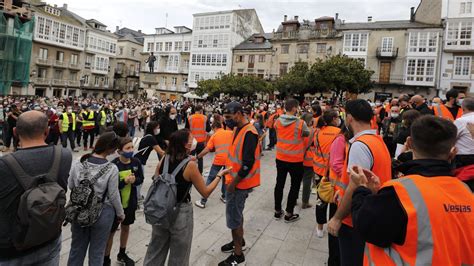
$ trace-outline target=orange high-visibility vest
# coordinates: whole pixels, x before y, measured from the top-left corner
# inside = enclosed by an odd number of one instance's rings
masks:
[[[406,234],[404,243],[400,245],[393,244],[387,248],[381,248],[372,244],[366,243],[364,265],[474,265],[474,196],[468,187],[456,178],[448,176],[432,177],[425,177],[417,175],[412,175],[404,178],[390,181],[383,184],[382,188],[390,186],[394,188],[400,202],[408,217]]]
[[[364,135],[360,136],[354,141],[359,141],[365,144],[369,149],[372,155],[373,160],[372,169],[370,169],[374,174],[380,178],[380,183],[383,184],[391,179],[391,159],[390,154],[381,136],[369,134]],[[350,152],[350,147],[349,147],[344,164],[342,176],[340,181],[336,183],[336,188],[341,198],[342,199],[349,184],[348,165],[349,156]],[[352,218],[349,214],[342,222],[347,225],[353,227]]]
[[[303,162],[305,153],[303,137],[302,136],[302,132],[304,121],[297,119],[295,122],[288,126],[284,127],[281,122],[281,118],[276,121],[275,126],[277,133],[276,155],[276,159],[286,162],[295,162],[293,163]]]
[[[313,118],[313,126],[312,126],[315,130],[317,127],[317,126],[320,116]]]
[[[193,136],[197,141],[198,142],[205,142],[207,137],[206,126],[207,118],[205,115],[199,114],[195,114],[193,115],[192,115],[188,118],[190,130]]]
[[[321,128],[318,133],[314,137],[314,148],[315,146],[313,161],[313,169],[315,173],[322,177],[327,176],[329,168],[329,158],[330,148],[335,139],[339,134],[341,130],[339,128],[331,126],[326,126]]]
[[[304,138],[304,142],[305,152],[303,164],[306,167],[313,167],[314,150],[314,146],[313,143],[315,132],[316,134],[317,129],[310,128],[310,134],[309,136]]]
[[[233,140],[229,149],[228,158],[226,164],[226,168],[232,167],[231,172],[225,176],[225,183],[229,184],[237,177],[238,173],[242,166],[243,146],[245,145],[244,141],[246,133],[250,132],[258,137],[258,133],[254,126],[249,123],[241,129],[235,138],[234,137],[236,133],[236,128],[234,129],[232,138]],[[248,175],[240,180],[240,182],[236,186],[236,188],[244,190],[256,187],[260,185],[260,146],[258,143],[255,152],[255,161],[253,166]]]
[[[459,107],[458,113],[456,118],[454,118],[452,114],[449,110],[444,104],[441,104],[437,106],[434,106],[433,110],[435,116],[447,119],[451,121],[453,121],[461,117],[463,114],[462,108]]]
[[[372,118],[370,125],[371,123],[371,129],[377,130],[377,134],[379,134],[379,128],[377,122],[377,117],[374,115]]]
[[[275,117],[279,114],[276,113],[272,113],[274,114],[271,114],[266,122],[266,127],[269,128],[274,128],[275,121]]]
[[[211,151],[215,151],[215,155],[213,165],[225,166],[227,160],[228,150],[230,147],[232,140],[233,132],[229,130],[225,130],[219,127],[215,132],[210,138],[207,144],[207,148]]]

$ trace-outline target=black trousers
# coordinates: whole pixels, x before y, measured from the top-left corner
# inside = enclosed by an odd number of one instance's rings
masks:
[[[364,250],[365,246],[365,242],[354,228],[348,226],[343,223],[339,231],[338,238],[339,242],[341,266],[362,266],[363,264]]]
[[[286,212],[293,214],[294,208],[296,204],[298,197],[301,184],[304,172],[303,162],[293,163],[281,161],[277,159],[276,161],[277,173],[277,180],[274,191],[275,207],[275,211],[278,212],[282,210],[281,204],[282,202],[284,189],[288,172],[291,178],[291,183],[290,190],[288,196],[287,203]]]
[[[192,155],[196,156],[201,152],[204,150],[205,146],[205,142],[200,142],[199,144],[198,142],[196,148],[192,154]],[[203,158],[199,158],[201,159],[198,159],[198,168],[201,174],[202,174],[203,170]]]
[[[95,134],[95,128],[88,130],[83,130],[83,136],[84,144],[84,148],[88,148],[87,143],[90,136],[90,143],[89,148],[93,146],[94,142]]]
[[[63,132],[61,135],[61,142],[63,147],[66,148],[67,146],[67,141],[68,139],[71,147],[71,150],[74,150],[75,148],[75,132],[71,130],[67,131],[69,132]]]
[[[269,131],[269,143],[268,147],[272,149],[276,144],[277,140],[276,130],[274,128],[270,128]]]
[[[328,245],[329,253],[328,262],[328,266],[337,266],[341,265],[340,262],[340,258],[339,241],[337,237],[333,236],[330,234],[328,234]],[[329,207],[329,218],[327,219],[331,219],[333,217],[337,210],[337,204],[333,203],[329,203],[331,204],[326,204],[327,207]]]
[[[83,127],[79,126],[75,128],[77,129],[76,130],[75,134],[77,146],[81,147],[79,146],[81,146],[82,134],[82,128]]]
[[[51,132],[49,133],[47,138],[46,139],[46,143],[48,144],[57,145],[60,135],[58,132],[53,132],[49,131]]]

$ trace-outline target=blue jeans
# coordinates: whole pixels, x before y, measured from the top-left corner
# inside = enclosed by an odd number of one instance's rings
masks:
[[[226,166],[214,165],[214,163],[211,167],[206,183],[206,186],[212,183],[221,169],[222,169]],[[225,200],[226,188],[224,180],[224,176],[221,181],[222,184],[221,191],[222,196]],[[202,198],[201,201],[202,204],[206,204],[207,200],[206,198]]]
[[[0,261],[0,266],[18,266],[27,265],[50,266],[58,266],[60,261],[61,241],[61,235],[58,238],[49,244],[27,255],[17,258],[6,261]]]
[[[99,218],[95,224],[89,227],[82,227],[74,223],[71,225],[72,239],[68,262],[67,266],[82,266],[88,249],[89,249],[89,265],[94,266],[99,265],[103,265],[103,261],[107,242],[109,237],[112,225],[115,218],[115,212],[112,206],[105,204],[101,214]]]
[[[132,139],[135,135],[135,126],[133,125],[128,125],[128,129],[130,137],[132,137]]]

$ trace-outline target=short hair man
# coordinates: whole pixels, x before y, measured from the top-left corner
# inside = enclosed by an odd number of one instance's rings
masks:
[[[411,135],[406,141],[413,151],[414,160],[407,163],[404,168],[405,177],[384,183],[371,171],[358,166],[351,168],[351,185],[356,188],[352,198],[352,214],[354,225],[363,240],[367,242],[365,250],[365,262],[370,265],[390,265],[413,264],[430,265],[434,262],[440,265],[474,265],[474,232],[472,228],[474,224],[474,198],[469,188],[452,176],[450,161],[454,158],[457,129],[450,121],[438,117],[422,116],[414,122],[411,128]]]
[[[17,250],[13,244],[12,240],[16,235],[16,231],[18,204],[21,196],[25,190],[14,175],[20,174],[13,172],[7,164],[4,157],[0,157],[0,175],[2,178],[0,185],[0,194],[3,195],[0,199],[0,213],[2,213],[2,219],[0,219],[0,255],[0,265],[24,265],[28,264],[55,265],[59,265],[59,258],[61,246],[61,235],[54,239],[48,239],[44,244],[22,251]],[[13,156],[18,162],[26,173],[32,176],[36,176],[43,173],[48,173],[53,164],[55,155],[55,146],[49,146],[44,142],[49,133],[48,122],[46,115],[38,111],[28,111],[19,116],[16,126],[13,130],[15,135],[19,137],[21,149],[7,156]],[[71,152],[63,148],[61,155],[61,159],[57,182],[66,192],[67,188],[67,181],[71,165],[72,157]]]
[[[463,95],[460,95],[459,91],[455,89],[450,89],[446,94],[446,102],[443,106],[442,104],[433,107],[434,114],[435,116],[444,118],[453,121],[461,117],[463,113],[462,114],[462,110],[460,106],[460,97],[463,97]]]
[[[411,98],[411,101],[413,108],[420,112],[420,113],[424,115],[428,115],[433,114],[433,112],[427,105],[424,98],[423,97],[419,95],[416,95]]]

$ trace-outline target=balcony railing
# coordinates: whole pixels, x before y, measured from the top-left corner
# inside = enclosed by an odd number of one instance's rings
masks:
[[[81,66],[79,62],[75,62],[75,63],[70,62],[69,64],[69,68],[74,69],[81,69]]]
[[[90,62],[86,62],[84,66],[85,69],[90,69],[91,67],[91,63]]]
[[[67,65],[64,61],[55,60],[54,62],[54,66],[57,67],[66,68],[66,64]]]
[[[310,38],[332,38],[336,36],[337,35],[337,31],[336,30],[328,29],[324,29],[320,30],[311,30],[309,34],[310,35],[304,35]],[[289,31],[285,32],[276,32],[274,35],[274,39],[279,39],[283,40],[288,39],[299,39],[303,36],[302,35],[299,31]]]
[[[39,58],[36,58],[36,64],[41,65],[46,65],[50,66],[51,64],[49,59],[41,58],[37,57]]]
[[[393,48],[390,50],[384,50],[380,47],[378,47],[376,51],[376,54],[377,58],[382,59],[394,59],[398,57],[398,54],[399,48]]]
[[[108,70],[106,69],[102,69],[92,68],[91,71],[92,73],[101,74],[108,74]]]
[[[72,80],[68,81],[68,86],[77,87],[81,86],[80,85],[80,81],[75,80]]]
[[[381,77],[379,73],[375,73],[371,78],[371,81],[375,82],[377,84],[395,84],[393,85],[400,84],[405,84],[403,75],[390,75],[387,77]]]
[[[46,78],[36,78],[34,81],[35,84],[38,85],[49,85],[51,84],[51,80]]]
[[[52,81],[52,85],[61,86],[66,86],[68,83],[68,81],[60,79],[53,79]]]

